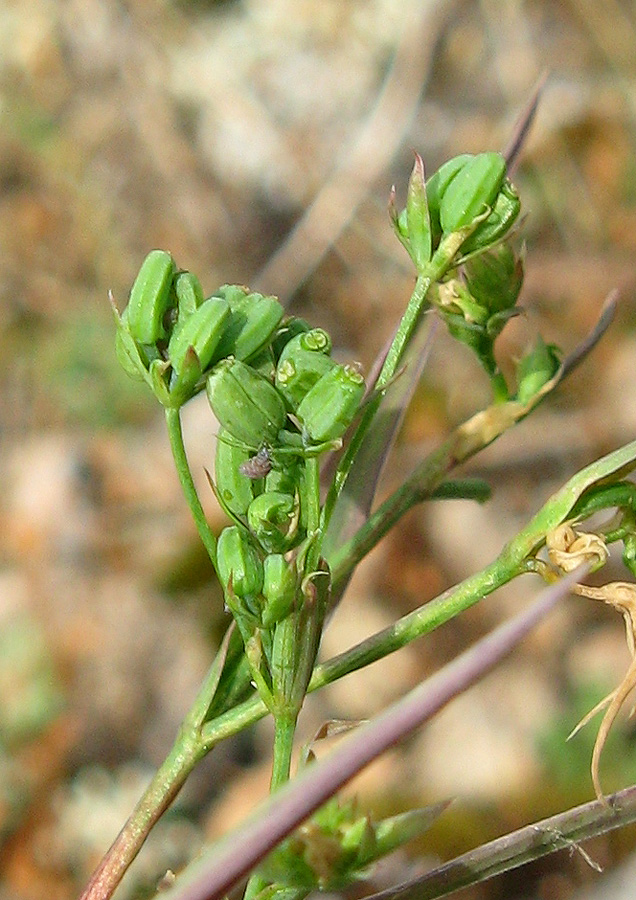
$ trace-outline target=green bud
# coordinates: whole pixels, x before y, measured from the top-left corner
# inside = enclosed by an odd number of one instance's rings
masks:
[[[327,332],[319,327],[298,335],[288,342],[281,355],[277,366],[275,378],[276,386],[287,402],[290,409],[295,410],[299,403],[320,378],[336,365],[329,355],[331,351],[331,340]]]
[[[502,155],[495,152],[486,152],[469,159],[454,176],[441,196],[440,209],[440,222],[444,235],[470,226],[476,218],[484,213],[494,202],[505,178],[506,165]]]
[[[265,491],[278,491],[290,494],[295,494],[302,476],[301,469],[297,461],[291,459],[286,456],[284,466],[274,466],[265,478]]]
[[[132,287],[126,312],[130,334],[137,343],[144,345],[153,345],[166,337],[164,321],[166,314],[173,302],[172,287],[175,266],[171,255],[165,251],[153,250],[146,257]]]
[[[255,483],[241,471],[241,466],[248,462],[251,457],[250,451],[242,447],[237,446],[228,432],[222,429],[217,438],[215,461],[215,479],[217,495],[221,503],[229,513],[240,518],[245,517],[249,506],[255,495]]]
[[[560,355],[558,347],[554,345],[546,345],[539,334],[535,347],[526,354],[519,362],[517,366],[517,380],[518,384],[517,401],[526,405],[556,373],[560,365]]]
[[[239,526],[229,526],[222,530],[217,545],[217,563],[220,580],[225,590],[239,598],[251,599],[260,594],[263,586],[263,564],[257,551],[247,531]]]
[[[230,317],[230,308],[227,301],[217,297],[213,297],[207,300],[193,312],[173,334],[168,345],[168,357],[175,372],[181,373],[188,350],[191,346],[199,359],[201,373],[206,370],[215,357],[215,352],[224,329]]]
[[[262,611],[262,623],[265,628],[269,628],[284,619],[292,610],[296,597],[298,578],[294,562],[288,562],[282,554],[269,554],[264,561],[263,595],[265,602]]]
[[[268,380],[241,361],[230,358],[223,360],[214,368],[207,381],[207,394],[210,405],[220,424],[238,441],[250,447],[258,447],[264,444],[275,444],[278,433],[284,426],[286,419],[286,411],[283,399],[275,387]]]
[[[247,513],[248,524],[253,534],[266,552],[281,552],[290,549],[298,540],[298,503],[293,495],[277,492],[266,492],[254,498],[249,507]]]
[[[239,360],[246,361],[269,343],[276,331],[284,314],[284,309],[275,297],[252,292],[246,287],[235,285],[224,285],[215,292],[215,296],[221,297],[228,301],[231,311],[231,316],[221,340],[218,350],[218,358],[232,356]]]
[[[523,284],[523,259],[506,243],[500,243],[487,251],[472,257],[463,264],[464,279],[472,297],[492,315],[514,307]]]
[[[497,196],[491,213],[463,243],[461,249],[462,255],[488,247],[506,235],[518,217],[521,207],[521,203],[515,188],[510,181],[506,179],[503,184]]]
[[[426,182],[426,191],[433,243],[437,244],[442,232],[440,221],[440,213],[441,199],[449,184],[468,161],[474,158],[472,154],[461,154],[445,162]]]
[[[343,435],[358,411],[365,392],[365,384],[363,376],[354,368],[348,365],[336,365],[332,370],[323,376],[305,396],[295,412],[302,425],[305,438],[314,443],[320,443],[338,439]]]

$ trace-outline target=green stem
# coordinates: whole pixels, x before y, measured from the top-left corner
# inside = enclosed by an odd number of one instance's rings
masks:
[[[165,412],[169,439],[176,468],[181,486],[192,515],[201,540],[216,570],[216,538],[208,524],[193,480],[184,445],[180,414],[179,409],[166,408]]]
[[[173,746],[165,760],[156,773],[119,834],[95,871],[79,900],[109,900],[126,871],[139,852],[151,829],[174,800],[190,773],[211,748],[201,738],[202,726],[218,687],[226,658],[232,630],[230,627],[204,680],[193,704],[185,717]]]
[[[400,649],[409,643],[441,626],[526,570],[524,558],[510,557],[506,551],[487,568],[398,620],[390,626],[343,653],[319,665],[315,669],[308,688],[308,693],[323,687]],[[204,742],[211,746],[233,735],[263,717],[268,711],[260,698],[254,697],[203,725],[202,735]]]
[[[182,743],[177,742],[164,762],[154,775],[153,779],[118,836],[94,873],[79,900],[109,900],[126,871],[139,852],[151,829],[175,798],[189,775],[203,755],[200,746],[186,746]]]
[[[293,743],[296,727],[296,716],[283,713],[274,717],[274,725],[275,729],[272,772],[270,784],[270,794],[274,792],[289,780],[290,776]]]

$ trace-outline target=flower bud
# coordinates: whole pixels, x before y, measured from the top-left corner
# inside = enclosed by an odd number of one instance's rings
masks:
[[[224,285],[215,292],[215,296],[224,298],[230,304],[231,316],[221,340],[218,350],[218,359],[232,356],[241,361],[247,360],[269,343],[276,331],[284,314],[284,309],[275,297],[252,292],[246,287],[235,285]]]
[[[232,358],[222,360],[212,371],[207,380],[207,394],[210,405],[219,422],[234,438],[250,447],[257,447],[265,443],[275,444],[278,433],[284,426],[286,419],[285,403],[278,391],[268,380],[241,361]]]
[[[517,366],[517,378],[518,384],[517,401],[526,405],[556,373],[560,365],[559,350],[555,345],[546,345],[539,334],[535,347],[520,360]]]
[[[166,314],[173,303],[172,287],[175,265],[171,255],[165,251],[153,250],[146,257],[132,287],[126,313],[130,334],[137,343],[144,345],[153,345],[166,337],[164,321]]]
[[[288,342],[281,355],[276,369],[275,382],[276,386],[287,402],[289,408],[293,411],[316,382],[336,365],[329,355],[331,351],[331,340],[327,332],[319,327],[298,335]]]
[[[218,344],[225,327],[230,317],[230,307],[227,301],[218,297],[213,297],[207,300],[185,319],[182,326],[174,332],[168,345],[168,357],[176,374],[182,371],[188,348],[192,347],[198,358],[201,372],[206,370],[215,357]]]
[[[426,182],[426,190],[430,222],[433,241],[436,246],[442,233],[440,221],[440,213],[441,199],[449,184],[468,161],[474,158],[472,154],[461,154],[445,162]]]
[[[303,427],[303,436],[313,443],[321,443],[341,438],[358,411],[365,392],[365,384],[363,376],[354,368],[348,365],[336,365],[333,369],[323,376],[305,396],[297,408],[296,414]]]
[[[463,264],[464,279],[472,297],[492,315],[514,307],[523,284],[523,260],[507,243],[500,243],[487,251],[471,258]]]
[[[221,504],[225,506],[228,512],[239,518],[245,517],[249,506],[255,495],[255,486],[253,481],[243,473],[241,468],[251,457],[250,451],[242,447],[238,447],[228,432],[222,429],[219,434],[217,439],[215,461],[215,483],[217,495]]]
[[[217,545],[217,564],[220,579],[225,591],[233,593],[238,598],[251,599],[260,594],[263,586],[263,564],[250,536],[244,528],[237,526],[227,526],[220,534]]]
[[[282,552],[291,548],[298,540],[298,504],[294,496],[279,492],[266,492],[254,498],[249,507],[247,513],[248,524],[252,533],[266,552]]]
[[[269,628],[282,620],[291,612],[296,597],[298,578],[295,563],[287,561],[283,554],[269,554],[264,561],[264,572],[262,593],[265,601],[262,611],[262,623],[265,628]]]
[[[501,154],[494,152],[486,152],[469,159],[454,176],[441,196],[440,207],[440,222],[444,235],[470,226],[475,218],[485,213],[495,200],[505,178],[505,160]]]

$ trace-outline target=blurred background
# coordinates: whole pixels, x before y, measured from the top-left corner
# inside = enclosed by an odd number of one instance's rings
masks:
[[[413,285],[413,273],[387,222],[386,205],[392,183],[403,202],[415,148],[431,171],[454,153],[503,148],[539,77],[549,74],[539,111],[515,178],[526,210],[526,316],[509,325],[498,343],[502,359],[518,357],[538,333],[568,351],[590,330],[610,289],[621,290],[618,318],[593,355],[533,416],[467,466],[494,486],[491,502],[431,504],[410,514],[361,568],[323,640],[324,657],[350,646],[489,562],[553,491],[585,463],[633,438],[636,419],[636,5],[629,0],[281,0],[120,0],[0,0],[0,355],[0,900],[75,898],[166,753],[210,660],[224,624],[221,599],[177,486],[159,405],[117,367],[108,290],[122,307],[142,259],[154,247],[170,250],[180,266],[198,274],[207,293],[227,281],[278,294],[295,311],[332,332],[337,357],[369,366],[398,319]],[[379,871],[374,886],[387,885],[515,827],[592,798],[589,766],[595,723],[566,744],[564,739],[582,715],[619,682],[630,660],[620,618],[591,601],[571,598],[501,669],[452,705],[427,729],[372,767],[354,786],[363,803],[381,815],[453,796],[458,799],[423,842]],[[116,896],[150,897],[164,871],[184,865],[207,842],[241,820],[267,790],[270,731],[267,721],[210,754],[153,835]],[[517,582],[417,645],[310,698],[299,731],[304,742],[329,718],[364,718],[383,707],[535,595],[539,585]],[[488,399],[488,387],[474,359],[440,330],[383,490]],[[600,879],[581,853],[567,851],[460,896],[467,898],[571,898]],[[224,520],[206,484],[204,468],[212,466],[215,424],[201,396],[184,411],[187,446],[210,521],[220,530]],[[608,792],[636,781],[636,730],[624,717],[604,750],[601,777]],[[636,833],[628,828],[585,847],[595,863],[611,869],[632,851]],[[602,578],[624,577],[616,564]]]

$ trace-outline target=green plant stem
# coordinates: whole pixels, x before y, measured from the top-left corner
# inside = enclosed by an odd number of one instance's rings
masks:
[[[427,304],[427,296],[431,286],[444,276],[452,264],[454,258],[466,235],[461,233],[456,233],[447,236],[442,242],[430,262],[418,277],[413,292],[386,357],[375,385],[376,394],[367,403],[361,419],[344,454],[336,472],[323,509],[322,526],[325,532],[337,499],[352,467],[356,456],[373,421],[382,398],[382,391],[396,374],[405,351],[421,319]]]
[[[289,780],[290,776],[293,743],[296,727],[297,715],[281,713],[275,717],[274,722],[275,731],[272,773],[270,783],[270,793],[274,793],[281,786]]]
[[[289,781],[291,765],[291,761],[297,716],[281,713],[274,715],[274,725],[275,731],[274,736],[272,772],[270,782],[270,794],[274,793],[283,785]],[[261,876],[257,870],[249,877],[245,890],[243,900],[251,900],[270,883]]]
[[[216,538],[208,524],[191,473],[184,444],[180,413],[179,409],[166,408],[165,413],[169,439],[174,460],[180,483],[201,540],[216,570]]]
[[[175,798],[191,772],[210,749],[201,736],[202,726],[218,687],[226,658],[233,625],[228,630],[211,666],[206,675],[193,704],[185,717],[173,746],[165,760],[156,773],[119,834],[93,874],[80,900],[109,900],[126,871],[139,852],[151,829]]]
[[[177,795],[191,772],[205,753],[199,740],[187,740],[181,735],[157,772],[116,839],[96,870],[79,900],[109,900],[126,871],[139,852],[149,832]]]

